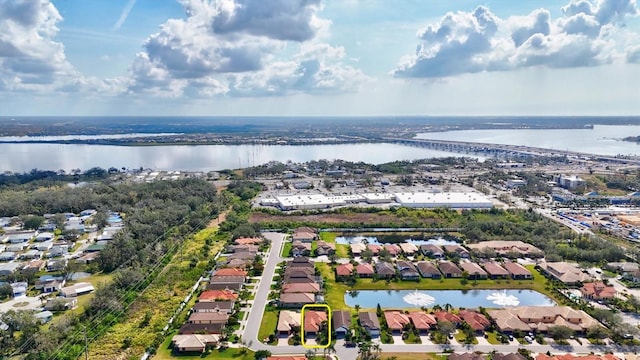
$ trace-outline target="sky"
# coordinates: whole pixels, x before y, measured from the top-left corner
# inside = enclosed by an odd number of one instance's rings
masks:
[[[341,116],[446,115],[640,115],[640,10],[636,0],[505,0],[499,1],[381,0],[0,0],[0,116],[55,115]]]

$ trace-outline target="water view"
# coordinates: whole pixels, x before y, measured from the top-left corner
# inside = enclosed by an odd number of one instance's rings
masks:
[[[376,236],[338,236],[335,240],[337,244],[341,244],[346,245],[358,243],[381,244]],[[408,239],[404,241],[410,243],[417,245],[429,244],[438,245],[454,245],[459,243],[454,241],[441,238],[436,239],[420,240]]]
[[[290,160],[296,162],[325,159],[329,160],[338,159],[356,162],[360,161],[377,164],[399,160],[411,160],[436,157],[464,156],[468,155],[438,151],[393,144],[352,144],[295,146],[285,145],[204,145],[184,146],[180,145],[158,146],[112,146],[96,145],[25,143],[0,143],[0,171],[24,172],[36,168],[44,170],[70,170],[78,168],[84,170],[94,167],[137,168],[141,167],[159,170],[206,171],[253,166],[273,161],[286,162]]]
[[[541,293],[531,290],[363,290],[346,294],[344,298],[347,305],[351,307],[358,305],[362,308],[375,308],[379,303],[381,307],[395,308],[430,307],[437,305],[444,306],[448,304],[454,307],[475,308],[479,307],[492,308],[511,306],[557,306],[554,301]]]
[[[439,140],[464,141],[486,143],[532,146],[544,148],[582,152],[606,155],[640,155],[640,145],[632,142],[622,141],[624,137],[640,135],[640,126],[626,126],[594,125],[593,129],[516,129],[494,130],[467,130],[424,133],[417,134],[416,138]]]

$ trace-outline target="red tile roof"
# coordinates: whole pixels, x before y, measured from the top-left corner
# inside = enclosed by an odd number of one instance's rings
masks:
[[[357,274],[369,275],[373,275],[375,272],[375,271],[372,265],[367,263],[363,263],[356,266],[356,270]]]
[[[225,300],[236,300],[239,296],[231,290],[207,290],[202,292],[199,298],[199,301],[204,301]]]
[[[510,274],[515,275],[531,276],[531,275],[530,271],[521,265],[517,263],[511,262],[505,262],[503,266]]]
[[[262,242],[262,239],[258,238],[239,238],[234,240],[234,243],[238,245],[242,245],[257,244]]]
[[[342,264],[337,266],[335,271],[338,276],[350,276],[352,273],[354,268],[352,264],[350,263],[346,263],[348,264]]]
[[[461,323],[462,319],[457,315],[449,312],[443,311],[438,311],[433,314],[435,318],[436,318],[438,322],[442,322],[445,321],[455,323]]]
[[[224,268],[215,271],[214,276],[247,276],[247,272],[244,270],[236,268]]]
[[[470,310],[460,310],[458,315],[470,326],[473,330],[480,331],[487,329],[490,325],[490,321],[482,314],[478,312]]]
[[[418,330],[428,330],[433,326],[437,324],[437,320],[433,315],[422,312],[413,312],[408,315],[411,321]]]
[[[583,295],[584,296],[596,299],[610,299],[614,297],[616,293],[615,287],[606,285],[602,282],[594,282],[592,283],[584,283],[581,289],[580,289]]]
[[[388,327],[392,330],[402,330],[405,324],[408,324],[410,321],[409,316],[399,311],[392,310],[390,311],[385,311],[384,316]]]
[[[316,293],[320,292],[320,286],[316,283],[287,283],[282,286],[282,293]]]
[[[304,312],[304,328],[305,332],[312,332],[314,333],[319,331],[322,322],[327,320],[327,313],[322,311],[317,311],[309,310]]]

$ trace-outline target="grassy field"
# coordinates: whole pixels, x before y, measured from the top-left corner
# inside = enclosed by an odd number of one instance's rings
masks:
[[[278,317],[278,311],[276,310],[265,309],[265,312],[263,313],[262,320],[258,334],[259,341],[268,337],[269,335],[274,334],[277,325]]]
[[[206,270],[208,259],[222,249],[224,241],[214,241],[208,254],[203,254],[202,249],[207,238],[213,238],[218,228],[212,227],[203,230],[183,241],[182,256],[176,255],[151,284],[136,300],[127,311],[124,321],[113,326],[109,332],[94,342],[90,347],[90,359],[111,359],[120,358],[124,359],[142,354],[145,348],[149,346],[167,323],[169,318],[190,290],[194,283]],[[148,312],[152,314],[147,326],[139,326]],[[130,339],[131,346],[123,350],[124,339]],[[191,267],[190,262],[192,258],[199,258],[196,267]]]
[[[500,345],[501,343],[497,338],[497,333],[495,332],[486,332],[487,336],[488,334],[487,340],[490,344],[495,345]]]
[[[186,355],[173,355],[170,347],[171,339],[175,333],[170,333],[153,357],[154,360],[171,360],[182,359],[186,360],[193,359],[224,359],[247,360],[254,360],[254,352],[247,349],[245,354],[242,354],[240,349],[234,348],[229,348],[223,351],[215,350],[211,352],[206,356],[198,354]]]
[[[420,281],[393,281],[389,282],[382,280],[375,281],[372,279],[358,279],[357,283],[352,287],[348,287],[345,283],[335,283],[335,273],[329,264],[323,263],[317,263],[316,265],[325,279],[327,279],[327,292],[325,296],[326,303],[333,309],[349,309],[344,301],[344,296],[347,291],[352,290],[460,290],[487,289],[528,289],[537,291],[549,297],[554,298],[553,293],[547,289],[547,279],[542,275],[532,266],[527,266],[534,276],[534,280],[478,280],[477,283],[470,281],[465,285],[461,284],[461,279],[443,279],[439,280],[425,279],[420,279]]]

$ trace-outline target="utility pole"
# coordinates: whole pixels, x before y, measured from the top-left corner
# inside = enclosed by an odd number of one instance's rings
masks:
[[[88,354],[88,344],[87,335],[86,326],[84,326],[84,332],[85,352],[85,360],[87,360],[89,359]]]

